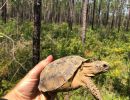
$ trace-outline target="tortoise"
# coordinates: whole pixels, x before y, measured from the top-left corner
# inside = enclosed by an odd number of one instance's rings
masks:
[[[52,62],[47,65],[42,71],[40,75],[40,81],[38,87],[41,92],[50,92],[55,91],[59,92],[60,91],[65,92],[63,91],[68,91],[76,89],[82,86],[85,88],[89,89],[89,90],[95,98],[95,99],[100,100],[102,100],[102,96],[101,96],[100,92],[94,83],[91,78],[92,77],[99,73],[104,72],[106,72],[109,68],[109,64],[107,62],[103,61],[92,61],[81,57],[76,55],[71,55],[73,56],[69,56],[63,57]]]

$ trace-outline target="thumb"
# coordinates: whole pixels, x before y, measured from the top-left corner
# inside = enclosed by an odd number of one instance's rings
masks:
[[[44,60],[41,61],[31,70],[30,71],[28,74],[30,78],[39,78],[39,76],[41,72],[44,68],[45,66],[51,62],[52,62],[53,58],[53,56],[51,55],[49,56]]]

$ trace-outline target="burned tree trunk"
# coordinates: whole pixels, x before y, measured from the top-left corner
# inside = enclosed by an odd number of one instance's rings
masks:
[[[42,1],[40,0],[34,0],[34,26],[33,41],[33,65],[35,65],[39,62],[40,56],[40,39],[41,25],[41,7]]]
[[[95,12],[96,4],[96,0],[93,1],[93,6],[92,19],[92,29],[94,29],[94,24],[95,16]]]

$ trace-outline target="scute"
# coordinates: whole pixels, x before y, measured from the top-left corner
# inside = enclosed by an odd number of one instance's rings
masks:
[[[82,63],[83,62],[84,62],[87,60],[79,56],[75,56],[75,55],[73,56],[67,56],[56,60],[47,65],[41,73],[40,76],[40,82],[38,87],[40,91],[44,91],[43,92],[55,90],[61,86],[66,82],[72,77],[74,73]]]

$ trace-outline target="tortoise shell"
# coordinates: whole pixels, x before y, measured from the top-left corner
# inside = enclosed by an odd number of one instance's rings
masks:
[[[83,62],[87,61],[87,59],[81,58],[83,57],[72,55],[74,56],[67,56],[56,60],[48,64],[41,73],[40,75],[40,79],[39,86],[38,85],[39,90],[43,92],[52,91],[57,89],[67,82],[74,74],[76,72]]]

